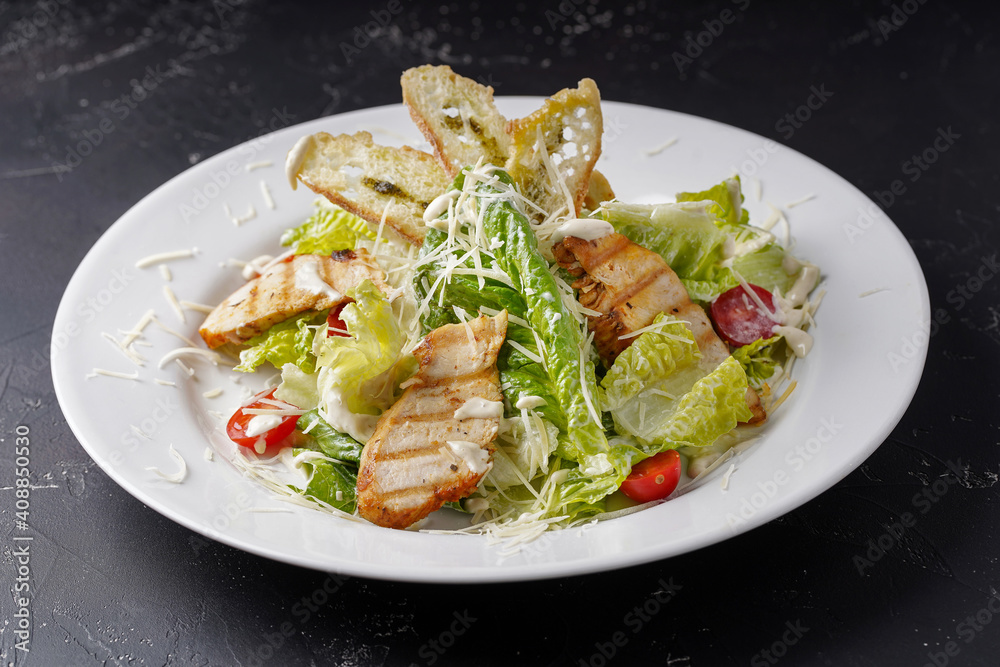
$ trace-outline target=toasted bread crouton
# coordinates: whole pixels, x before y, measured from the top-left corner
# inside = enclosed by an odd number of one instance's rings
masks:
[[[451,180],[440,167],[433,156],[409,147],[387,147],[376,144],[368,132],[362,131],[352,135],[332,135],[322,132],[315,134],[304,156],[297,176],[300,181],[335,204],[375,225],[385,217],[386,224],[411,243],[421,244],[426,231],[423,220],[424,209],[449,187]]]
[[[512,143],[507,169],[513,180],[521,186],[523,194],[550,214],[560,211],[572,217],[578,214],[586,197],[593,168],[600,155],[603,124],[598,87],[591,79],[582,79],[576,89],[564,89],[545,101],[542,107],[527,117],[509,122],[508,129]],[[538,145],[539,139],[545,147],[567,187],[574,210],[568,210],[567,194],[549,178]]]
[[[591,173],[589,181],[588,190],[583,203],[583,208],[590,211],[594,211],[598,209],[603,202],[614,200],[615,195],[606,177],[599,171],[595,169]]]
[[[506,121],[496,108],[493,99],[493,89],[456,74],[447,66],[424,65],[404,72],[401,78],[403,98],[416,125],[431,144],[444,170],[453,177],[464,167],[476,165],[481,156],[486,163],[503,167],[508,159],[510,140],[506,132]]]

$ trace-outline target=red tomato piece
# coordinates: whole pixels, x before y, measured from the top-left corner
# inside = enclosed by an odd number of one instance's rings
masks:
[[[328,328],[327,337],[335,336],[344,337],[351,337],[347,332],[347,324],[339,317],[342,311],[349,303],[353,303],[353,300],[348,300],[331,309],[327,319]]]
[[[710,314],[719,336],[731,345],[738,347],[750,344],[759,339],[771,337],[773,328],[777,323],[763,311],[757,303],[741,285],[722,293],[711,305]],[[775,310],[772,294],[764,288],[750,284],[749,286],[773,315]]]
[[[245,414],[244,409],[275,409],[276,406],[262,402],[262,399],[274,399],[275,388],[258,393],[249,404],[241,407],[231,417],[227,425],[227,434],[234,443],[245,447],[254,448],[261,439],[266,447],[278,444],[290,435],[294,429],[299,417],[295,415],[279,415],[280,421],[277,425],[257,435],[247,435],[247,429],[252,419],[258,415]]]
[[[631,472],[619,489],[629,498],[639,503],[643,503],[667,497],[674,491],[678,484],[681,472],[681,461],[678,452],[674,450],[669,450],[655,455],[640,462],[633,467]]]

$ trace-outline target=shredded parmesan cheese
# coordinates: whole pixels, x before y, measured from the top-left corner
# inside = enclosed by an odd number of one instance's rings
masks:
[[[201,357],[210,361],[217,366],[221,360],[220,355],[216,352],[191,346],[192,347],[183,347],[174,349],[163,356],[158,363],[158,367],[162,370],[169,362],[188,356]]]
[[[212,306],[184,300],[180,300],[179,303],[185,309],[194,311],[206,314],[211,313],[214,309]]]
[[[182,250],[159,253],[147,256],[139,260],[135,263],[135,268],[140,269],[146,268],[153,265],[168,261],[193,257],[197,254],[198,250],[195,246],[195,248]]]
[[[796,200],[794,200],[785,204],[785,208],[790,209],[807,202],[815,198],[816,196],[813,192]]]
[[[134,380],[138,380],[138,372],[128,373],[119,372],[95,367],[92,372],[84,376],[88,379],[98,376],[105,376],[123,379]]]
[[[245,167],[246,172],[248,173],[260,168],[270,167],[273,163],[267,159],[263,161],[258,161],[246,164]]]
[[[267,183],[263,180],[260,181],[260,186],[264,200],[266,205],[270,210],[274,210],[276,206]]]
[[[180,319],[182,323],[186,323],[186,317],[182,308],[175,294],[169,285],[163,285],[163,292],[166,299],[171,307]]]
[[[170,454],[179,465],[179,469],[176,473],[168,474],[163,472],[155,467],[147,467],[146,470],[155,472],[160,477],[166,481],[177,484],[181,483],[185,479],[187,472],[187,466],[186,462],[183,458],[174,448],[171,443],[168,450]]]
[[[651,157],[657,155],[667,149],[671,147],[677,143],[678,139],[677,137],[673,137],[668,140],[662,144],[652,149],[644,151],[646,155]]]

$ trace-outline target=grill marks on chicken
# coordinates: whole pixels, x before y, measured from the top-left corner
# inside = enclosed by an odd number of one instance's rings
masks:
[[[703,309],[691,301],[684,285],[660,255],[637,244],[620,234],[614,233],[590,241],[568,236],[553,248],[557,262],[578,278],[572,285],[578,292],[578,300],[584,306],[602,314],[589,317],[589,329],[594,332],[594,345],[602,359],[609,365],[630,345],[635,337],[623,337],[651,324],[659,313],[665,312],[687,322],[702,355],[701,364],[712,369],[729,356],[728,346],[718,337]],[[748,387],[747,404],[754,416],[748,423],[757,424],[767,418],[756,391]]]
[[[366,279],[370,280],[385,293],[387,289],[382,271],[365,249],[334,252],[331,256],[317,255],[296,255],[269,268],[261,275],[247,282],[217,306],[208,316],[198,331],[210,349],[229,343],[240,344],[266,331],[276,324],[304,312],[326,310],[347,301],[346,292]]]
[[[496,359],[506,334],[507,316],[505,311],[492,318],[482,316],[465,324],[445,325],[431,332],[413,351],[421,367],[397,402],[380,417],[375,431],[363,450],[357,482],[358,510],[362,517],[378,525],[393,528],[405,528],[438,509],[446,502],[456,501],[471,494],[489,469],[499,424],[499,417],[468,417],[458,420],[454,413],[470,399],[478,398],[493,402],[502,401]]]

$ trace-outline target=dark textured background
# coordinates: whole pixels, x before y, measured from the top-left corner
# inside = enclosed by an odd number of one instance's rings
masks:
[[[115,2],[91,7],[74,0],[0,2],[0,296],[0,485],[4,592],[14,585],[14,429],[30,426],[32,443],[32,635],[29,655],[14,649],[11,595],[3,594],[2,661],[19,665],[254,665],[269,657],[272,665],[603,664],[618,631],[628,640],[610,663],[672,665],[996,665],[1000,660],[1000,621],[988,610],[1000,584],[998,359],[1000,348],[999,282],[986,261],[998,251],[998,14],[972,2],[820,3],[626,3],[542,0],[516,3],[352,3],[285,6],[256,0],[204,2]],[[675,109],[728,123],[783,142],[830,167],[869,195],[902,178],[907,189],[886,211],[909,240],[924,269],[940,323],[930,341],[925,374],[912,405],[892,435],[862,467],[811,503],[762,528],[688,555],[622,571],[562,580],[493,586],[429,586],[349,580],[275,563],[203,539],[140,504],[99,471],[71,434],[53,394],[47,358],[51,325],[61,293],[85,252],[114,221],[148,192],[194,163],[261,133],[277,108],[296,121],[399,101],[398,77],[403,68],[443,62],[505,94],[547,94],[589,75],[599,83],[604,98]],[[738,16],[680,74],[672,54],[729,8]],[[918,522],[861,576],[855,561],[905,512],[918,513]],[[953,146],[913,182],[903,163],[930,146],[940,127],[960,135]],[[805,102],[814,85],[834,94],[790,139],[776,123]],[[115,104],[150,68],[164,73],[161,84],[122,120]],[[115,125],[77,168],[60,172],[70,149],[110,117]],[[633,611],[671,579],[682,590],[635,632]],[[343,51],[373,11],[392,19],[348,64]],[[947,490],[923,515],[913,498],[940,478]],[[296,603],[324,588],[337,590],[308,614]],[[430,642],[450,645],[441,655]]]

